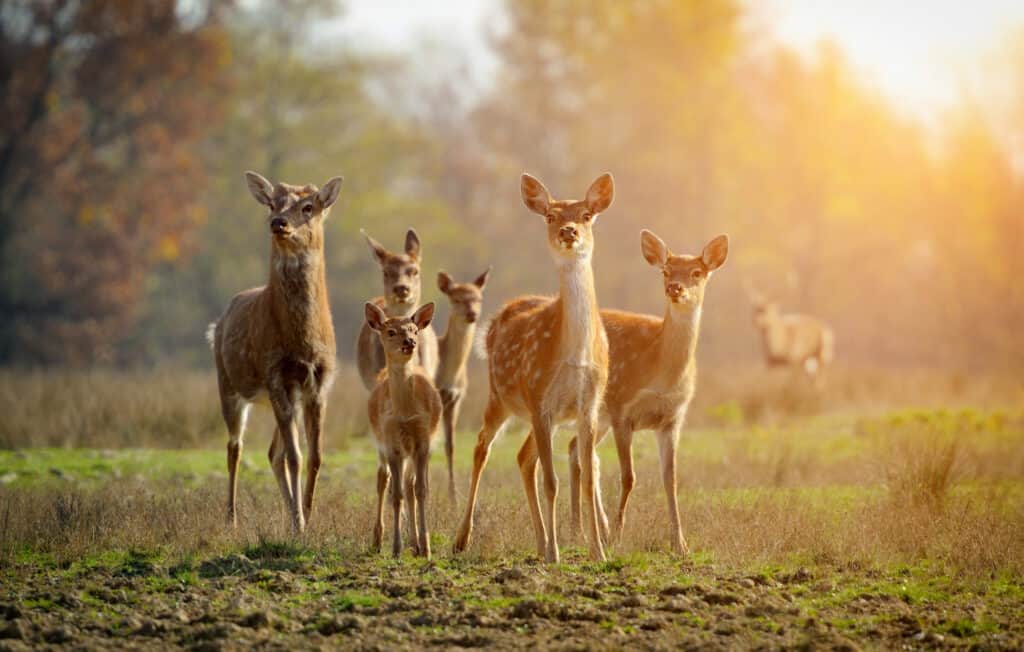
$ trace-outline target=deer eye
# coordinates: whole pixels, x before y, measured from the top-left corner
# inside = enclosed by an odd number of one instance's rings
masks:
[[[308,216],[312,215],[313,211],[313,207],[311,203],[307,203],[301,208],[301,212],[305,215]]]
[[[390,337],[393,337],[397,335],[397,331],[394,329],[388,329],[386,334]]]
[[[590,222],[593,218],[593,214],[589,212],[586,212],[581,215],[581,220],[584,222]]]
[[[691,278],[698,280],[702,278],[703,278],[704,274],[703,270],[699,269],[694,269],[691,273]]]
[[[418,275],[418,270],[415,268],[409,268],[411,269],[407,270],[407,274],[412,277],[414,277]]]

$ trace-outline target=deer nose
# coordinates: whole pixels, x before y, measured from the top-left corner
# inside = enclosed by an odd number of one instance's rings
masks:
[[[283,233],[287,228],[288,224],[286,219],[279,216],[272,219],[270,225],[272,232],[276,234]]]
[[[576,227],[572,225],[566,225],[560,228],[559,234],[562,239],[567,240],[576,240],[578,235]]]
[[[471,311],[466,313],[466,321],[471,324],[475,322],[478,317],[478,313]]]
[[[684,289],[682,283],[672,282],[667,285],[666,290],[667,294],[671,297],[676,298],[682,296]]]
[[[401,298],[405,298],[409,295],[410,291],[409,287],[404,285],[395,286],[394,291],[395,295]]]
[[[413,338],[404,338],[402,348],[410,351],[414,349],[416,345],[416,340]]]

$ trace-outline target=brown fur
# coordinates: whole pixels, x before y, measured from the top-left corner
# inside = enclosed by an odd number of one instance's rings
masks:
[[[236,520],[237,473],[247,412],[252,403],[265,397],[273,410],[277,425],[268,455],[291,517],[294,531],[302,532],[310,515],[322,454],[321,434],[328,392],[335,370],[335,342],[326,286],[323,255],[323,223],[339,193],[341,178],[330,179],[321,191],[311,185],[272,184],[258,174],[247,172],[250,193],[269,209],[268,225],[272,228],[269,284],[237,294],[209,332],[215,358],[222,413],[229,432],[228,453],[229,486],[228,517],[233,526]],[[299,498],[300,454],[297,419],[304,414],[309,456],[305,492],[301,504]]]
[[[408,317],[419,307],[421,298],[421,245],[415,230],[409,228],[406,237],[404,253],[391,252],[364,232],[365,237],[373,255],[381,270],[385,294],[371,300],[374,304],[382,308],[389,317]],[[356,362],[363,384],[369,391],[375,387],[378,375],[386,362],[379,338],[365,322],[358,333],[356,345]],[[437,337],[433,329],[428,327],[421,331],[418,352],[420,365],[433,377],[438,365],[438,348]]]
[[[449,275],[443,271],[438,274],[438,287],[449,299],[451,310],[446,332],[439,340],[439,363],[435,378],[435,384],[440,394],[444,408],[443,415],[448,481],[449,501],[454,504],[455,490],[453,464],[455,431],[461,404],[468,386],[466,364],[473,344],[476,326],[481,314],[482,294],[490,269],[481,274],[471,283],[455,283]]]
[[[681,555],[688,550],[681,528],[676,495],[676,448],[679,434],[696,387],[696,351],[704,292],[709,276],[725,262],[729,241],[724,235],[712,240],[699,256],[673,255],[656,235],[646,230],[641,233],[642,250],[646,260],[662,272],[666,306],[665,318],[605,309],[601,313],[609,339],[610,369],[599,436],[603,439],[609,425],[613,428],[619,458],[622,484],[615,537],[621,536],[629,496],[635,483],[632,454],[633,431],[649,429],[656,431],[661,459],[661,475],[666,494],[672,547]],[[574,527],[579,527],[579,490],[580,475],[575,439],[570,443],[571,513]],[[599,501],[599,515],[607,536],[607,519]]]
[[[610,174],[597,178],[582,201],[553,200],[542,183],[524,173],[521,182],[522,199],[529,209],[545,218],[549,248],[559,270],[560,292],[556,298],[524,297],[508,302],[492,322],[487,334],[490,394],[474,455],[474,464],[466,511],[454,545],[456,551],[464,550],[470,538],[479,483],[493,440],[511,414],[530,419],[532,430],[519,456],[520,468],[535,530],[539,555],[551,563],[559,560],[555,515],[557,481],[552,458],[552,437],[559,422],[577,421],[582,459],[591,462],[583,465],[582,482],[591,525],[590,554],[596,561],[604,558],[603,545],[598,530],[594,479],[594,446],[599,404],[607,382],[608,345],[598,312],[591,263],[594,218],[611,204],[614,186]],[[542,520],[536,487],[536,473],[538,458],[543,469],[547,513]],[[535,449],[536,455],[523,454]]]
[[[393,555],[401,555],[400,517],[402,505],[404,480],[408,519],[413,537],[414,554],[430,557],[429,539],[425,515],[429,486],[429,460],[431,444],[436,434],[442,411],[441,399],[430,378],[417,363],[416,352],[419,332],[428,327],[434,311],[434,303],[425,304],[410,317],[390,318],[375,303],[366,303],[365,310],[367,323],[378,336],[387,361],[368,400],[368,415],[379,453],[377,518],[374,531],[374,545],[378,551],[382,543],[384,495],[390,483],[394,514]],[[406,467],[406,461],[411,459],[412,464]]]

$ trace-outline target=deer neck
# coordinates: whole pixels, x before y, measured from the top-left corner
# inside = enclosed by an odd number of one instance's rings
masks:
[[[475,330],[475,324],[471,324],[453,314],[449,319],[446,331],[442,339],[441,348],[441,357],[437,373],[436,384],[440,387],[447,387],[453,385],[461,370],[465,368],[472,346]]]
[[[295,254],[284,252],[273,246],[271,255],[270,278],[268,285],[272,309],[286,338],[307,338],[311,330],[320,330],[325,323],[330,324],[330,315],[327,299],[325,273],[322,249],[314,249]]]
[[[699,333],[702,305],[676,304],[669,302],[658,339],[659,362],[667,377],[678,378],[694,369],[696,364],[696,351]]]
[[[387,380],[390,400],[392,404],[393,412],[397,415],[405,417],[413,415],[415,408],[415,399],[411,379],[414,372],[414,362],[415,356],[406,361],[387,360]]]
[[[560,358],[566,363],[576,366],[588,366],[594,363],[594,340],[599,337],[600,323],[592,268],[589,256],[564,263],[559,267],[561,324],[560,341],[561,345]]]
[[[409,318],[419,306],[411,302],[401,303],[393,303],[389,296],[385,300],[384,312],[390,318]]]

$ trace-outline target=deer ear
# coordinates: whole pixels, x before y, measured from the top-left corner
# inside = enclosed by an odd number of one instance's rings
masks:
[[[378,242],[366,233],[365,230],[359,230],[365,238],[375,258],[379,264],[383,264],[387,258],[388,251]]]
[[[521,177],[521,195],[524,203],[528,209],[535,213],[543,216],[547,215],[551,201],[551,197],[545,186],[536,178],[524,172]]]
[[[409,229],[406,234],[405,249],[406,254],[415,260],[419,262],[421,248],[420,241],[417,234],[414,229]]]
[[[645,229],[641,231],[641,247],[642,253],[645,259],[650,265],[659,267],[665,264],[669,254],[668,249],[664,242],[656,235],[650,231]]]
[[[323,188],[318,191],[317,196],[321,206],[321,210],[325,210],[331,207],[337,200],[339,196],[341,187],[343,181],[342,177],[335,177],[326,182]]]
[[[587,192],[586,197],[586,202],[591,212],[595,214],[603,212],[611,205],[614,195],[614,183],[611,173],[604,173],[593,182]]]
[[[704,248],[701,257],[703,264],[707,267],[708,271],[712,271],[720,267],[726,260],[728,253],[728,235],[719,235],[708,243]]]
[[[268,207],[272,207],[273,185],[265,178],[256,172],[250,171],[246,171],[245,175],[249,191],[258,202]]]
[[[433,317],[435,306],[433,302],[430,302],[420,307],[412,316],[412,320],[419,330],[425,329],[430,323]]]
[[[442,271],[438,273],[437,281],[439,290],[443,293],[447,294],[450,288],[450,286],[453,280],[446,272]]]
[[[382,327],[387,318],[386,315],[382,309],[374,303],[368,301],[365,305],[364,310],[365,318],[369,326],[374,330],[379,331]]]
[[[485,286],[490,272],[492,268],[490,266],[474,280],[474,283],[478,288],[483,289]]]

